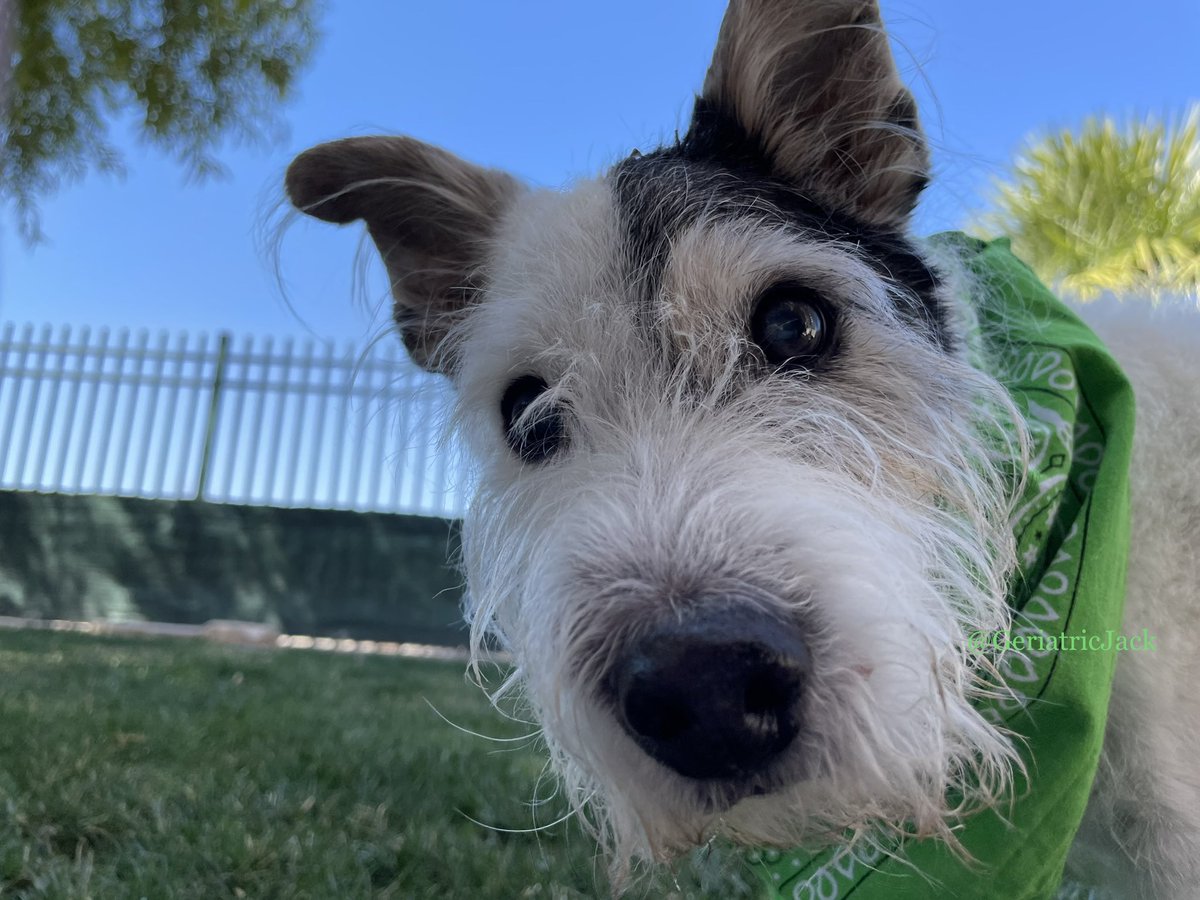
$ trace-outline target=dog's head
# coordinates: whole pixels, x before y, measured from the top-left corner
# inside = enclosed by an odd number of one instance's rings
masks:
[[[475,641],[491,630],[515,656],[516,672],[575,799],[593,808],[621,863],[636,855],[666,856],[723,832],[752,843],[782,845],[883,825],[949,836],[949,796],[990,799],[1004,780],[1012,750],[970,702],[983,689],[965,644],[968,631],[1005,626],[1004,590],[1012,559],[1005,484],[994,462],[1003,392],[968,364],[952,277],[934,268],[908,234],[908,220],[927,176],[928,156],[912,98],[899,81],[874,0],[733,0],[687,134],[674,145],[629,158],[567,192],[537,191],[408,138],[361,138],[321,145],[299,156],[288,171],[287,188],[297,208],[331,222],[365,221],[391,274],[397,324],[415,361],[452,377],[459,392],[458,420],[482,468],[465,526],[465,557]]]

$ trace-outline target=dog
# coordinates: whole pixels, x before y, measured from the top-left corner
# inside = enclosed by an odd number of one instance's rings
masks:
[[[505,692],[521,692],[540,723],[556,770],[624,882],[636,860],[668,860],[721,835],[753,848],[775,888],[789,896],[833,896],[898,862],[859,896],[1052,896],[1059,882],[1120,897],[1200,897],[1199,679],[1200,507],[1197,326],[1121,308],[1092,314],[1107,352],[1071,317],[1062,320],[1088,349],[1051,357],[1075,369],[1028,367],[1025,400],[1009,383],[1044,338],[1018,334],[991,299],[1018,282],[1031,297],[1044,290],[1015,262],[994,285],[973,261],[1005,267],[1003,246],[917,239],[909,222],[931,166],[916,107],[898,76],[875,0],[732,0],[687,132],[673,144],[631,156],[565,192],[538,190],[407,137],[354,138],[317,146],[295,158],[285,183],[297,209],[337,225],[363,220],[391,275],[397,329],[413,361],[456,386],[455,421],[480,469],[463,528],[473,652],[495,639],[516,661]],[[1042,608],[1068,631],[1091,615],[1154,647],[1126,653],[1007,646]],[[1129,513],[1129,540],[1101,553],[1068,612],[1052,606],[1056,573],[1099,528],[1118,536]],[[1063,465],[1054,502],[1029,512],[1029,483]],[[1021,514],[1058,542],[1041,551],[1013,530]],[[1022,693],[1020,672],[1046,670],[1041,693]],[[1087,379],[1106,384],[1100,399],[1070,392]],[[987,362],[1012,350],[1007,382]],[[1067,527],[1065,508],[1101,510]],[[1005,647],[974,645],[976,635],[1005,635]],[[1111,500],[1088,505],[1103,481]],[[1134,432],[1127,384],[1139,402]]]

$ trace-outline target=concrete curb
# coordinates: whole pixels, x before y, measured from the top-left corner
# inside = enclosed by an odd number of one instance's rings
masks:
[[[197,638],[223,644],[342,653],[376,655],[464,662],[469,660],[468,648],[425,644],[283,634],[270,625],[232,620],[211,620],[201,625],[190,625],[142,621],[86,621],[33,619],[0,615],[0,629],[64,631],[98,635]],[[510,662],[507,654],[491,653],[487,661],[503,664]]]

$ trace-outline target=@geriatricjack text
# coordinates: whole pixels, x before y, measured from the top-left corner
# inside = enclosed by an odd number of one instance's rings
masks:
[[[1098,633],[1088,634],[1085,628],[1077,634],[1062,633],[1055,635],[1041,632],[975,631],[968,634],[967,647],[974,652],[989,650],[1037,653],[1090,651],[1095,652],[1135,652],[1156,651],[1156,637],[1144,628],[1139,633],[1128,635],[1111,629]]]

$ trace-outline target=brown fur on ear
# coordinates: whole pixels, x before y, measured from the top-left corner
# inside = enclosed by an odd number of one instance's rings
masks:
[[[876,0],[732,0],[720,30],[717,47],[702,92],[703,100],[738,123],[768,156],[776,173],[869,222],[892,227],[904,226],[928,177],[929,159],[911,95],[901,83],[892,57]]]
[[[300,154],[288,168],[285,188],[298,210],[338,225],[364,219],[389,271],[394,299],[394,315],[409,353],[418,364],[432,371],[450,372],[454,364],[452,349],[442,345],[447,334],[471,306],[484,281],[489,246],[502,215],[520,189],[518,182],[506,173],[474,166],[439,148],[406,137],[369,137],[340,140],[320,145]]]

